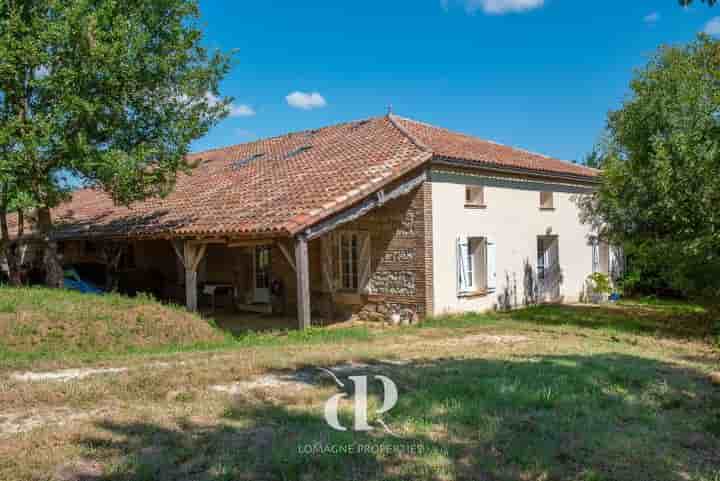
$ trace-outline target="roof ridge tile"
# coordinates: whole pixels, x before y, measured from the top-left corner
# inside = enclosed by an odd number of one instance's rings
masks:
[[[432,149],[428,146],[418,139],[413,135],[395,119],[395,114],[389,113],[387,117],[391,124],[396,128],[412,142],[419,148],[424,151],[432,153]],[[410,120],[409,118],[404,120]],[[402,117],[397,116],[398,118]]]

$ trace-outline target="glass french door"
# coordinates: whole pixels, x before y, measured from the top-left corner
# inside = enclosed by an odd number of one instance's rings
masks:
[[[562,280],[562,274],[559,259],[559,240],[557,236],[539,236],[537,240],[538,251],[537,268],[540,300],[545,301],[554,301],[560,298],[560,287]]]
[[[254,303],[270,303],[270,284],[271,246],[256,246],[254,250]]]

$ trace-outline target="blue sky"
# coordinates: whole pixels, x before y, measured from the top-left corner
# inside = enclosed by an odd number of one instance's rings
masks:
[[[384,114],[390,104],[395,113],[492,140],[569,160],[582,159],[596,142],[604,126],[607,111],[618,107],[626,95],[633,68],[640,67],[660,44],[686,42],[705,29],[720,35],[720,6],[710,8],[700,2],[689,10],[679,7],[677,0],[612,0],[593,2],[570,0],[366,0],[359,2],[331,0],[274,0],[254,1],[200,0],[207,46],[237,50],[235,66],[222,84],[221,93],[235,98],[233,114],[192,146],[194,150],[225,146],[288,132]]]

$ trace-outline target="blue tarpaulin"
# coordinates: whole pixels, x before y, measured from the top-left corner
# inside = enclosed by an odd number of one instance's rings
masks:
[[[82,280],[74,269],[67,269],[64,273],[63,285],[65,289],[78,291],[83,293],[98,294],[103,294],[104,291],[92,283],[91,282]]]

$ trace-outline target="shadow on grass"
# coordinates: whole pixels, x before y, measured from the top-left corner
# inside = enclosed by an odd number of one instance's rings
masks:
[[[340,373],[346,387],[351,385],[346,376],[380,373],[391,378],[399,387],[399,403],[382,418],[399,437],[391,436],[379,428],[367,433],[331,430],[323,416],[323,404],[331,388],[327,380],[309,378],[305,368],[296,381],[309,383],[317,397],[285,395],[285,401],[240,397],[233,400],[222,418],[199,422],[181,418],[174,429],[144,422],[124,424],[105,422],[98,426],[112,436],[79,440],[99,461],[120,460],[99,479],[107,481],[134,480],[234,480],[247,479],[288,480],[502,480],[531,479],[604,480],[714,480],[720,468],[720,393],[698,372],[644,358],[622,355],[592,355],[584,356],[550,356],[515,361],[439,359],[431,362],[400,365],[376,364]],[[380,382],[371,381],[370,386],[370,423],[378,426],[374,413],[383,400]],[[352,404],[346,403],[339,419],[344,426],[352,426]]]
[[[634,304],[619,307],[608,306],[541,305],[519,310],[506,315],[514,319],[545,325],[573,325],[586,328],[611,330],[624,333],[650,335],[686,339],[709,339],[716,334],[720,321],[717,312],[700,309],[683,309],[670,306],[653,306]]]

